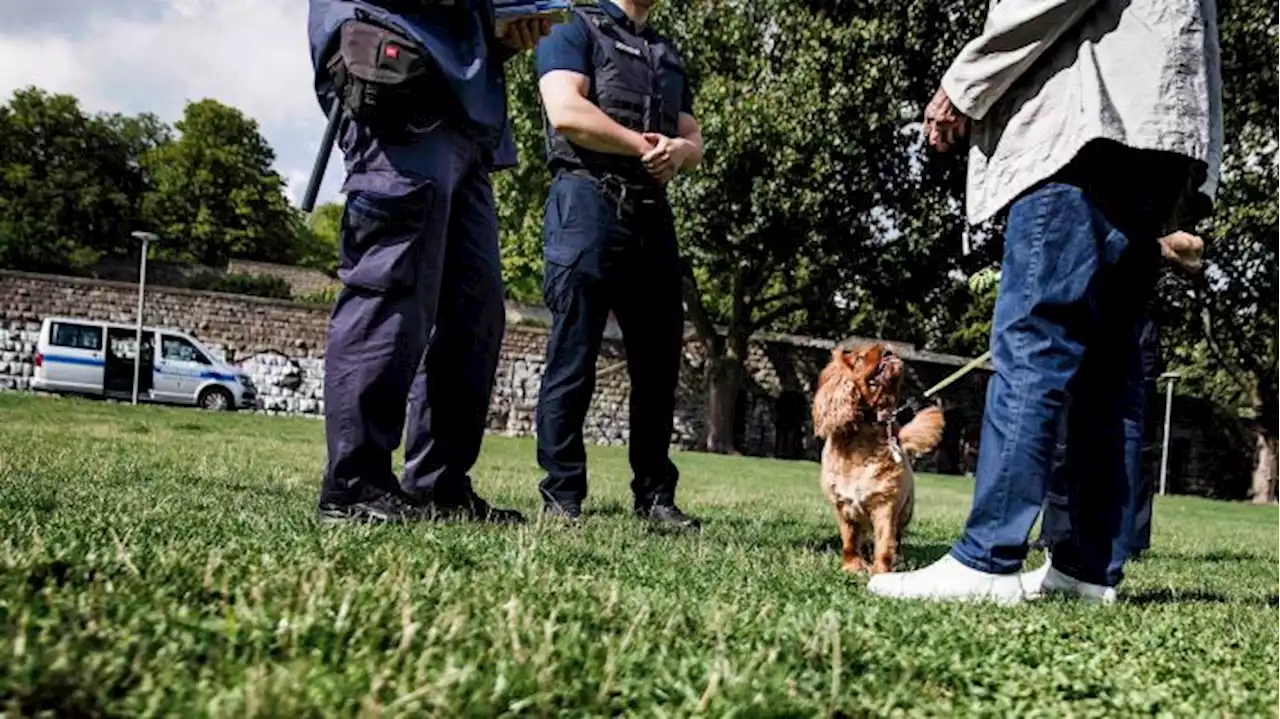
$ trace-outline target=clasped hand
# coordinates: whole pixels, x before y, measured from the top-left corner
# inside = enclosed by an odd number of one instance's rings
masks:
[[[651,176],[662,184],[668,183],[682,168],[692,149],[688,141],[682,138],[673,138],[655,133],[644,133],[643,138],[652,146],[641,158],[642,163]]]

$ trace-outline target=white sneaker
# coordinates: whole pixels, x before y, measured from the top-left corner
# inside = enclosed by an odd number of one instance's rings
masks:
[[[871,577],[867,586],[871,593],[881,596],[906,599],[973,601],[989,601],[1007,605],[1020,603],[1024,599],[1019,574],[992,574],[969,568],[948,554],[929,566],[912,572],[878,574]]]
[[[1020,574],[1024,595],[1029,600],[1035,600],[1050,595],[1065,596],[1080,599],[1086,602],[1096,604],[1114,604],[1117,596],[1115,588],[1084,582],[1065,574],[1053,567],[1047,560],[1044,565],[1036,570]]]

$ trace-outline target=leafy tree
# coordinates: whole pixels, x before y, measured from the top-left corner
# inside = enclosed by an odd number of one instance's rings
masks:
[[[508,62],[508,95],[511,121],[520,159],[518,167],[506,169],[494,175],[494,189],[501,235],[503,274],[507,297],[514,300],[532,304],[541,304],[542,240],[543,209],[551,179],[545,164],[544,131],[540,97],[534,70],[533,53],[522,53]]]
[[[143,218],[164,240],[158,251],[170,259],[199,262],[216,267],[224,266],[230,257],[279,262],[292,262],[301,219],[284,195],[285,181],[271,167],[275,155],[259,132],[256,123],[235,109],[209,99],[187,104],[183,119],[175,124],[180,136],[143,154],[141,163],[153,182],[143,198]]]
[[[1231,0],[1219,4],[1222,62],[1225,151],[1221,184],[1214,214],[1205,225],[1205,269],[1192,280],[1169,277],[1161,285],[1162,308],[1171,321],[1165,340],[1171,365],[1185,371],[1184,391],[1213,401],[1254,420],[1257,432],[1252,498],[1260,503],[1277,499],[1278,432],[1277,339],[1277,130],[1277,12],[1275,6]]]
[[[33,87],[17,91],[6,106],[0,107],[0,265],[25,269],[53,270],[90,265],[106,254],[127,254],[134,246],[128,234],[138,226],[137,206],[146,178],[137,161],[138,154],[163,139],[163,133],[154,118],[93,117],[85,114],[73,96],[51,94]]]
[[[702,170],[673,186],[681,239],[694,271],[686,303],[708,357],[709,450],[732,451],[734,418],[750,339],[760,331],[785,330],[843,338],[853,331],[926,344],[946,338],[946,312],[965,289],[960,275],[963,222],[955,196],[961,190],[962,168],[953,160],[923,156],[915,122],[941,72],[935,56],[949,43],[958,46],[966,23],[977,19],[967,6],[938,17],[936,5],[919,2],[905,8],[877,3],[689,2],[665,4],[664,18],[689,61],[697,92],[694,103],[708,144]]]
[[[336,276],[339,253],[340,231],[344,208],[344,204],[337,202],[329,202],[316,207],[312,214],[299,228],[294,251],[297,264],[322,271],[332,276]]]

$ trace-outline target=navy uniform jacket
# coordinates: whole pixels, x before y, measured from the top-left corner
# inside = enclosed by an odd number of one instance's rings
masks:
[[[493,37],[493,10],[491,0],[458,0],[471,10],[465,16],[452,9],[433,8],[427,2],[421,11],[409,14],[397,13],[363,0],[309,0],[308,31],[317,97],[326,115],[335,96],[324,64],[337,45],[339,27],[359,11],[395,28],[424,47],[434,59],[450,91],[454,92],[472,124],[485,133],[485,142],[493,152],[495,167],[507,167],[516,164],[516,152],[507,113],[504,63],[514,52]],[[431,103],[431,97],[424,96],[422,102]]]

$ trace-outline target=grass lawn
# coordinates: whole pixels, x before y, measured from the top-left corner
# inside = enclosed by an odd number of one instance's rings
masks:
[[[333,716],[658,715],[819,716],[958,715],[1033,716],[1275,716],[1277,704],[1277,509],[1182,498],[1158,499],[1151,557],[1131,566],[1121,605],[1099,608],[1056,602],[1008,608],[897,603],[868,596],[862,579],[840,573],[835,525],[818,489],[816,464],[677,454],[683,474],[680,504],[707,519],[701,536],[654,535],[630,519],[625,451],[593,449],[590,517],[582,529],[532,525],[518,529],[456,525],[321,528],[313,521],[323,446],[320,422],[4,395],[0,407],[0,716]],[[971,485],[962,479],[923,478],[906,550],[909,565],[919,566],[943,555],[965,516]],[[476,486],[499,504],[535,511],[537,474],[531,441],[491,438],[476,473]]]

